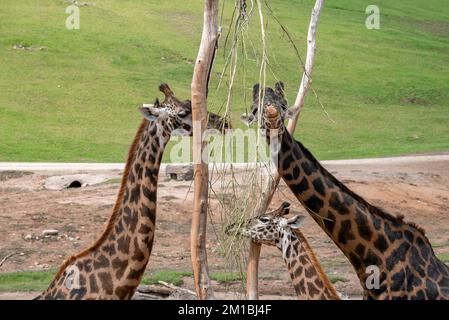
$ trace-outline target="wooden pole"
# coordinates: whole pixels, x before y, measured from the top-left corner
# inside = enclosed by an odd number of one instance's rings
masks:
[[[207,260],[206,241],[206,237],[208,206],[208,165],[206,156],[207,154],[207,144],[202,141],[203,134],[207,123],[207,96],[208,76],[212,65],[215,48],[218,37],[218,0],[204,0],[204,20],[202,38],[194,70],[191,86],[193,133],[194,188],[194,203],[191,230],[191,256],[195,288],[198,299],[213,299],[213,293],[210,282]]]
[[[324,0],[317,0],[313,9],[309,26],[307,42],[307,56],[304,68],[304,71],[300,87],[293,107],[291,108],[296,110],[296,116],[288,121],[287,130],[293,135],[299,119],[299,116],[304,104],[305,98],[312,82],[311,74],[312,76],[315,55],[316,41],[316,31],[321,11],[324,4]],[[248,260],[247,275],[247,297],[251,300],[258,300],[258,269],[261,247],[261,245],[253,242],[250,243],[250,251]],[[279,173],[277,171],[273,174],[273,178],[268,180],[260,202],[257,207],[255,212],[262,213],[266,212],[276,189],[280,181]]]

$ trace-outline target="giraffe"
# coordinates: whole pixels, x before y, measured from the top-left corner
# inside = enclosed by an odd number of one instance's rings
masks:
[[[46,291],[34,299],[131,299],[139,283],[147,265],[152,249],[155,229],[158,174],[163,153],[172,133],[181,131],[185,133],[192,134],[191,104],[189,100],[181,101],[177,99],[167,84],[161,84],[159,90],[165,94],[165,99],[161,104],[157,98],[154,104],[144,105],[139,109],[144,118],[141,123],[130,148],[119,192],[113,211],[101,236],[89,247],[83,251],[72,256],[64,262]],[[215,120],[214,125],[217,129],[222,123],[218,115],[213,115]]]
[[[340,300],[340,297],[323,270],[311,247],[299,228],[305,217],[301,215],[295,215],[289,218],[284,217],[290,213],[290,203],[284,202],[278,209],[253,218],[237,231],[241,235],[251,238],[253,242],[276,247],[281,251],[295,290],[297,295],[300,300]]]
[[[266,87],[263,91],[257,83],[253,88],[253,106],[250,115],[242,115],[241,120],[249,125],[259,117],[259,96],[264,98],[260,100],[263,107],[261,126],[266,132],[267,142],[278,141],[277,146],[270,146],[273,151],[272,157],[277,167],[278,172],[295,196],[312,217],[349,260],[357,274],[363,289],[365,299],[390,300],[395,299],[449,299],[449,267],[437,258],[423,229],[413,223],[405,222],[402,215],[394,216],[371,204],[362,197],[351,190],[324,168],[309,150],[291,136],[284,126],[284,118],[293,118],[298,111],[294,108],[288,109],[283,83],[277,82],[274,89]]]

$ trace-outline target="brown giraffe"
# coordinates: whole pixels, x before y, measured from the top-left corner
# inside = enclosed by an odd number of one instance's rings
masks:
[[[284,202],[278,209],[252,219],[237,232],[240,234],[249,237],[253,242],[276,247],[281,251],[295,290],[299,299],[304,300],[340,300],[340,297],[323,270],[316,256],[305,237],[299,229],[304,219],[304,216],[298,215],[288,218],[284,217],[290,212],[290,203]]]
[[[192,131],[191,105],[189,100],[181,101],[176,98],[168,85],[163,84],[158,88],[165,94],[165,99],[161,104],[158,100],[152,105],[145,105],[139,109],[144,118],[141,123],[130,149],[122,180],[121,187],[111,216],[103,233],[95,243],[83,251],[71,257],[63,263],[48,289],[35,299],[131,299],[139,283],[144,272],[152,250],[155,226],[158,172],[165,147],[174,131],[182,129],[191,135]],[[219,117],[214,114],[215,125],[221,125]]]
[[[279,174],[307,211],[350,261],[360,279],[365,299],[449,299],[449,267],[437,258],[423,229],[414,224],[403,221],[403,216],[396,217],[371,204],[347,187],[324,168],[304,146],[293,138],[286,129],[283,122],[285,117],[295,116],[296,110],[288,109],[284,93],[283,83],[277,83],[274,90],[268,87],[261,91],[258,84],[253,87],[253,107],[250,116],[242,116],[242,121],[249,123],[253,122],[258,118],[259,96],[263,96],[262,129],[266,130],[268,144],[271,140],[280,142],[277,147],[273,147],[273,159],[276,164]]]

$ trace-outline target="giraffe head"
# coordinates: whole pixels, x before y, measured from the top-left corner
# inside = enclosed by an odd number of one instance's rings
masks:
[[[296,109],[289,109],[288,106],[284,91],[284,86],[283,82],[277,82],[274,89],[268,87],[261,89],[259,84],[255,84],[253,88],[253,102],[251,112],[248,114],[241,115],[241,121],[249,126],[253,123],[258,121],[259,114],[259,110],[261,107],[263,111],[261,115],[261,128],[268,130],[277,130],[282,134],[284,126],[283,122],[287,118],[293,118],[296,114]]]
[[[165,98],[161,103],[158,98],[153,104],[144,104],[139,110],[145,119],[156,124],[161,135],[168,136],[176,134],[189,135],[193,135],[192,108],[190,100],[179,100],[167,84],[161,84],[158,89],[164,93]],[[208,129],[220,129],[224,126],[225,128],[229,126],[227,122],[217,115],[209,112],[209,117],[214,121],[208,121]]]
[[[290,212],[290,203],[284,202],[280,207],[273,211],[254,218],[248,221],[245,226],[238,231],[239,234],[251,238],[251,240],[257,243],[278,247],[281,250],[283,246],[282,241],[288,238],[288,236],[293,234],[293,229],[298,229],[304,220],[304,216],[300,215],[295,215],[291,217],[286,217]]]

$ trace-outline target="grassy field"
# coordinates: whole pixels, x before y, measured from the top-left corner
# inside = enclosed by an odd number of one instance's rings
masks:
[[[42,291],[46,289],[53,279],[56,270],[47,270],[45,271],[23,271],[0,274],[0,292],[13,292]],[[170,283],[179,286],[183,286],[185,277],[194,277],[191,271],[160,270],[143,276],[141,283],[147,285],[159,284],[159,281]],[[240,274],[232,272],[212,272],[210,275],[211,280],[223,283],[241,281],[241,277]],[[348,280],[344,277],[333,275],[329,275],[329,278],[332,283],[341,282],[347,282]],[[446,256],[439,258],[448,260]],[[261,279],[267,279],[269,278],[263,277]]]
[[[113,0],[95,1],[95,6],[81,7],[81,29],[69,31],[65,27],[67,1],[59,0],[3,0],[0,12],[0,161],[123,161],[140,119],[135,107],[144,102],[151,102],[159,93],[156,87],[162,82],[168,82],[180,98],[188,98],[193,64],[198,48],[202,24],[202,1],[184,0],[162,1],[132,0]],[[318,45],[313,87],[334,122],[326,117],[314,95],[310,92],[296,136],[320,159],[366,157],[449,150],[449,7],[441,0],[377,0],[381,15],[381,30],[365,29],[365,8],[372,2],[356,0],[335,0],[326,2],[318,30]],[[289,101],[294,101],[301,74],[297,58],[281,29],[266,13],[271,68],[268,77],[270,85],[277,78],[285,82]],[[257,58],[260,54],[260,41],[258,31],[259,18],[255,14],[248,29],[246,60],[241,53],[232,105],[234,124],[238,125],[238,116],[248,108],[251,88],[258,78]],[[312,0],[271,0],[270,4],[279,20],[289,29],[303,57]],[[226,96],[226,85],[216,90],[226,51],[222,40],[211,79],[210,104],[218,112]],[[234,1],[227,0],[222,24],[226,35]],[[13,46],[21,44],[35,50],[15,50]]]
[[[0,292],[31,291],[42,291],[46,289],[52,281],[57,270],[38,271],[23,271],[0,274]],[[179,286],[183,285],[184,282],[183,277],[194,277],[191,271],[182,271],[162,270],[143,276],[141,283],[146,285],[157,284],[162,281]],[[212,280],[222,283],[235,281],[239,281],[240,277],[238,273],[218,272],[212,272],[210,276]]]

